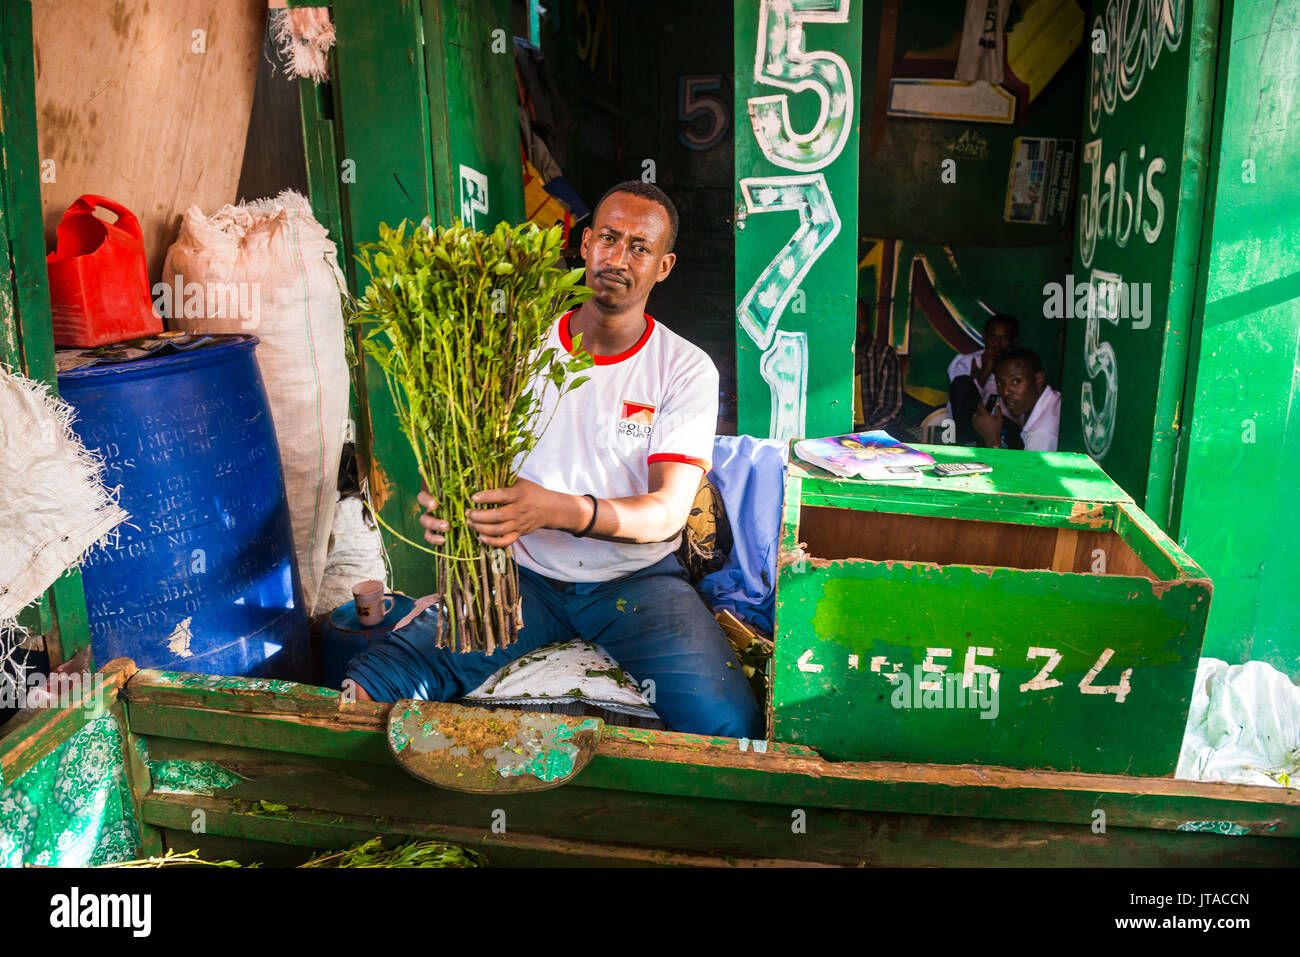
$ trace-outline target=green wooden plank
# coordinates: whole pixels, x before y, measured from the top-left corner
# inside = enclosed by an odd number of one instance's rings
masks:
[[[9,178],[9,158],[4,130],[8,123],[0,121],[0,161],[3,165],[3,173],[0,177],[0,249],[4,250],[5,279],[0,284],[0,361],[18,371],[23,369],[20,333],[13,282],[14,276],[10,236],[11,204]],[[10,62],[7,54],[0,68],[0,109],[8,111]],[[8,4],[0,5],[0,37],[8,38]],[[4,53],[8,51],[8,40],[4,39]],[[7,121],[6,115],[0,118]]]
[[[984,462],[993,468],[990,473],[945,479],[924,470],[914,481],[903,483],[872,483],[857,479],[840,478],[802,461],[791,451],[791,473],[797,471],[808,479],[807,492],[830,491],[849,489],[860,490],[862,497],[906,496],[919,502],[935,493],[971,496],[1021,496],[1029,498],[1080,501],[1095,503],[1132,502],[1132,498],[1085,455],[1066,452],[1030,452],[916,444],[911,447],[930,454],[938,462]]]
[[[1212,133],[1214,95],[1220,27],[1220,1],[1196,0],[1190,5],[1188,78],[1186,95],[1184,152],[1170,266],[1167,320],[1156,395],[1150,466],[1144,509],[1163,528],[1173,530],[1175,476],[1179,459],[1181,405],[1185,391],[1193,326],[1199,324],[1195,317],[1198,276],[1202,269],[1202,244],[1210,142]]]
[[[337,690],[281,680],[185,673],[166,670],[145,669],[138,672],[132,679],[126,694],[127,699],[136,704],[160,704],[194,708],[216,708],[235,711],[325,716],[340,719],[341,693]],[[376,718],[382,706],[366,703],[355,703],[350,712]]]
[[[196,810],[203,810],[203,832],[219,836],[320,848],[338,848],[373,835],[435,838],[482,850],[494,864],[505,864],[512,849],[620,863],[719,864],[777,865],[797,862],[886,866],[1201,865],[1294,864],[1299,848],[1295,843],[1259,837],[1124,829],[1107,825],[1104,836],[1094,833],[1091,823],[1051,824],[843,812],[636,794],[616,803],[601,802],[606,793],[572,786],[522,797],[487,797],[428,791],[423,799],[394,780],[397,791],[374,785],[372,802],[359,812],[342,810],[340,804],[355,805],[363,794],[326,799],[325,806],[294,805],[281,815],[243,813],[248,804],[226,796],[156,795],[145,801],[145,821],[177,831],[192,830]],[[285,779],[258,779],[270,796]],[[796,811],[804,811],[805,831],[790,826]],[[503,823],[504,833],[495,833],[492,821]]]
[[[511,830],[496,835],[487,827],[470,828],[420,821],[391,822],[386,819],[295,807],[288,815],[248,815],[223,800],[174,795],[151,798],[146,807],[149,819],[169,829],[167,833],[180,839],[180,849],[196,847],[204,859],[230,858],[293,866],[323,850],[340,849],[375,836],[385,837],[388,845],[409,840],[438,840],[470,847],[486,855],[491,866],[787,866],[798,862],[673,851],[667,849],[550,837]],[[204,833],[196,838],[184,821],[194,819],[195,810],[203,810]],[[312,848],[311,853],[293,852],[287,848]]]
[[[1186,821],[1221,820],[1241,824],[1253,834],[1300,838],[1300,794],[1278,789],[1092,774],[1024,771],[997,767],[828,762],[807,753],[739,752],[738,742],[714,745],[696,736],[607,727],[600,750],[579,780],[554,792],[561,796],[585,789],[791,806],[1077,824],[1093,822],[1093,810],[1102,809],[1112,824],[1133,828],[1175,829]],[[367,809],[385,793],[398,794],[409,786],[437,801],[427,803],[429,815],[438,815],[451,793],[426,789],[400,771],[387,752],[380,719],[367,730],[338,728],[323,718],[288,718],[127,702],[131,733],[148,736],[151,757],[214,760],[251,779],[265,773],[283,774],[283,790],[259,791],[238,786],[232,794],[302,803],[315,793],[322,802],[354,800],[360,804],[327,803],[329,807]],[[620,799],[611,793],[602,799],[607,805]],[[384,784],[365,783],[376,774]]]
[[[269,748],[322,757],[340,757],[368,763],[387,764],[392,762],[384,736],[377,730],[340,729],[305,722],[301,719],[280,718],[258,715],[220,712],[127,701],[128,716],[133,732],[144,735],[159,735],[197,741],[217,741],[247,747]]]
[[[136,746],[137,737],[130,732],[122,700],[118,697],[108,709],[108,713],[116,720],[122,735],[121,753],[126,781],[131,795],[132,811],[141,841],[139,853],[142,857],[162,853],[162,835],[160,830],[144,821],[144,802],[151,789],[150,771],[140,756]]]
[[[0,40],[3,44],[3,65],[0,75],[0,127],[3,131],[3,196],[0,229],[8,261],[8,281],[0,286],[0,358],[28,377],[57,388],[39,180],[40,167],[35,110],[35,74],[30,2],[6,3],[0,25]],[[24,614],[19,621],[26,628],[58,638],[58,659],[68,660],[91,642],[80,571],[74,571],[57,579],[37,611]]]
[[[347,281],[348,291],[356,289],[356,263],[351,253],[352,245],[348,218],[342,206],[340,179],[342,173],[336,158],[335,83],[317,84],[307,79],[299,79],[299,89],[308,184],[314,217],[325,226],[336,246],[339,264]],[[359,385],[360,374],[354,363],[350,365],[348,419],[351,424],[359,461],[369,461],[369,432],[356,426],[360,420],[358,395],[365,392]],[[360,330],[347,331],[352,356],[361,355]],[[334,50],[330,54],[331,71],[338,69]]]
[[[738,432],[780,438],[839,434],[851,429],[858,230],[858,163],[862,3],[782,3],[734,0],[736,236],[735,254]]]
[[[54,383],[54,350],[39,187],[40,164],[35,113],[35,81],[31,5],[25,0],[7,5],[3,25],[3,101],[4,159],[11,227],[9,238],[16,311],[22,327],[21,342],[24,374],[41,381]]]
[[[332,6],[339,41],[335,51],[335,153],[340,181],[340,205],[346,224],[346,252],[354,295],[364,292],[365,277],[357,274],[352,262],[358,243],[377,241],[381,222],[394,226],[404,219],[419,223],[433,208],[428,96],[424,68],[421,13],[418,4],[373,5],[359,0],[344,0]],[[368,483],[370,500],[386,524],[408,540],[423,542],[416,497],[420,486],[414,455],[400,428],[382,371],[372,358],[364,355],[356,381],[359,462]],[[383,530],[392,575],[390,587],[413,594],[426,594],[436,589],[435,571],[428,555]]]
[[[119,690],[135,667],[126,659],[115,659],[102,670],[94,673],[88,678],[79,674],[74,677],[78,684],[71,689],[79,694],[66,707],[33,709],[27,716],[20,715],[11,719],[0,739],[0,786],[11,783],[87,724],[117,702]]]
[[[1198,582],[1165,583],[1123,576],[857,560],[780,569],[773,703],[777,738],[809,744],[833,759],[964,762],[1141,775],[1172,774],[1187,717],[1208,604],[1208,589]],[[1000,689],[988,699],[975,699],[961,677],[968,661],[999,675]],[[919,673],[925,661],[956,677],[956,681]],[[1131,668],[1132,690],[1102,693],[1100,688],[1126,688],[1120,673]],[[1034,685],[1050,660],[1056,664],[1047,680],[1061,684]],[[938,685],[937,698],[922,692],[922,682]],[[864,628],[864,609],[874,610]]]

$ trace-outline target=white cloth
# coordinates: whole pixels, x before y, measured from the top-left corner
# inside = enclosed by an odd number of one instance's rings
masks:
[[[1026,451],[1057,451],[1061,400],[1061,393],[1047,385],[1023,424],[1021,433]]]
[[[961,375],[969,375],[975,378],[975,371],[983,357],[984,349],[975,352],[957,355],[950,363],[948,367],[948,375],[950,382]],[[979,388],[982,403],[997,392],[995,375],[991,371],[983,384],[976,383]]]
[[[505,665],[464,697],[464,701],[496,705],[565,704],[581,702],[616,712],[654,719],[656,714],[633,679],[600,646],[581,640],[572,641],[544,646]]]
[[[1005,28],[1011,0],[967,0],[955,75],[955,79],[968,83],[980,80],[996,85],[1001,84],[1004,78],[1004,46]]]
[[[717,421],[719,376],[713,363],[703,351],[647,316],[645,333],[637,344],[621,356],[601,356],[585,374],[590,379],[562,398],[554,415],[556,389],[549,383],[544,384],[541,422],[550,424],[520,469],[519,476],[554,491],[614,500],[649,493],[649,464],[658,461],[680,461],[709,470]],[[567,532],[542,528],[516,541],[514,554],[521,565],[547,577],[568,582],[608,581],[649,566],[676,550],[681,536],[659,543],[620,543],[575,537]],[[544,346],[573,352],[567,325],[572,312],[558,319]]]
[[[1230,666],[1224,660],[1205,657],[1200,661],[1189,711],[1188,721],[1175,776],[1187,780],[1218,781],[1271,786],[1300,786],[1300,689],[1272,665],[1258,660]]]

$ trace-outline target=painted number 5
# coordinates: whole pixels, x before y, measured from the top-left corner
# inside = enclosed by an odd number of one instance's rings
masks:
[[[1113,292],[1119,288],[1121,278],[1115,274],[1094,269],[1091,279],[1091,289],[1095,292],[1089,304],[1085,330],[1084,365],[1088,381],[1082,382],[1080,396],[1080,411],[1086,448],[1089,454],[1098,459],[1105,457],[1113,440],[1118,399],[1118,365],[1114,347],[1101,339],[1101,319],[1117,326],[1118,319]],[[1099,377],[1105,381],[1103,402],[1097,402],[1094,386]],[[1102,290],[1104,294],[1096,294],[1096,290]]]
[[[851,0],[761,0],[754,74],[757,83],[778,87],[795,94],[813,90],[820,99],[819,117],[809,133],[797,134],[791,127],[787,92],[748,100],[748,109],[757,142],[764,155],[777,166],[797,171],[814,171],[829,165],[841,152],[852,129],[853,105],[852,75],[844,59],[832,52],[803,50],[803,26],[805,22],[848,23]]]

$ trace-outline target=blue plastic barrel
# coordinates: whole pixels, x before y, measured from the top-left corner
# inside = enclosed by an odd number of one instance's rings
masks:
[[[256,336],[237,336],[182,354],[79,369],[58,375],[59,392],[77,411],[73,427],[87,448],[97,450],[105,462],[104,484],[121,488],[119,501],[129,516],[116,542],[92,550],[82,570],[94,654],[98,662],[129,656],[139,666],[192,672],[308,680],[310,664],[308,616],[304,609],[278,448],[265,390],[254,356]]]
[[[357,615],[355,601],[350,601],[340,606],[333,612],[323,628],[321,641],[322,685],[328,688],[341,688],[347,666],[351,659],[367,650],[371,642],[387,636],[403,618],[414,609],[414,601],[405,595],[388,593],[387,597],[393,598],[393,606],[380,624],[373,626],[362,625]]]

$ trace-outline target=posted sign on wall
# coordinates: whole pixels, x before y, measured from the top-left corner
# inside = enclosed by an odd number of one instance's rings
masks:
[[[738,425],[740,433],[785,438],[843,433],[852,427],[853,344],[856,325],[856,284],[859,79],[862,24],[860,0],[738,0],[735,4],[736,119],[736,280]]]
[[[1147,499],[1161,490],[1148,487],[1154,460],[1171,447],[1178,402],[1170,402],[1171,389],[1181,391],[1186,322],[1175,279],[1175,263],[1187,229],[1178,229],[1180,189],[1187,138],[1192,32],[1190,4],[1184,0],[1094,0],[1088,23],[1089,77],[1079,169],[1073,271],[1061,288],[1045,290],[1045,315],[1068,322],[1061,433],[1062,448],[1086,451],[1158,521],[1164,518],[1169,502]]]

